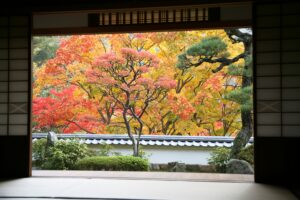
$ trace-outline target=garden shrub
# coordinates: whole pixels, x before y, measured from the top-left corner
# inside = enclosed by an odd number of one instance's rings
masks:
[[[253,166],[254,164],[254,145],[252,144],[242,149],[240,153],[238,155],[238,159],[247,161],[249,163]]]
[[[96,156],[92,157],[87,157],[82,159],[78,161],[76,165],[76,169],[81,170],[101,170],[120,171],[148,171],[148,169],[149,165],[148,160],[140,158],[141,157],[125,156]]]
[[[224,173],[226,172],[226,166],[228,162],[230,159],[230,153],[231,149],[230,148],[218,147],[220,148],[216,148],[211,154],[211,156],[208,161],[209,161],[209,164],[214,166],[217,172]],[[250,163],[253,167],[254,161],[254,145],[249,145],[241,150],[236,159],[248,161],[246,162]]]
[[[54,145],[47,148],[46,146],[47,140],[45,139],[41,139],[33,143],[33,157],[36,166],[42,169],[48,169],[63,170],[74,169],[75,165],[78,160],[88,156],[88,150],[86,144],[80,144],[78,140],[60,141],[56,141]]]
[[[224,173],[226,172],[226,165],[228,162],[230,158],[230,153],[231,149],[230,148],[218,147],[220,148],[216,148],[211,154],[211,156],[208,160],[209,164],[214,166],[217,172]]]
[[[45,162],[46,148],[47,140],[43,138],[33,142],[32,147],[32,153],[34,164],[35,166],[39,167],[43,166],[41,165]]]

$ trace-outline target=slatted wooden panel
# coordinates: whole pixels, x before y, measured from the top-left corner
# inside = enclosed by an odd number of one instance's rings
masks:
[[[148,24],[175,23],[182,22],[191,22],[208,21],[213,19],[211,18],[219,18],[219,8],[188,7],[181,8],[176,7],[172,8],[164,8],[142,9],[138,9],[115,11],[100,11],[99,14],[95,14],[97,19],[92,21],[96,23],[91,26],[102,26],[125,25]],[[213,13],[213,15],[210,14]]]
[[[29,121],[30,111],[29,113],[30,103],[30,72],[29,64],[30,52],[30,43],[29,16],[0,16],[0,136],[26,136],[29,132]]]

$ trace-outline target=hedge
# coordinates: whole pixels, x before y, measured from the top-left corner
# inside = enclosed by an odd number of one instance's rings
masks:
[[[91,157],[87,157],[82,159],[77,162],[76,167],[77,170],[98,170],[117,171],[148,171],[149,167],[149,165],[148,160],[139,157],[127,156],[95,156]]]

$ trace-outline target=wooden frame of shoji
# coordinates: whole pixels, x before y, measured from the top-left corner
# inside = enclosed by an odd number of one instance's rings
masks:
[[[300,137],[300,49],[300,24],[299,17],[300,3],[279,3],[270,5],[258,5],[256,12],[256,45],[255,49],[256,59],[256,101],[257,137]]]
[[[30,38],[30,18],[28,15],[24,16],[8,16],[2,15],[0,18],[0,136],[28,136],[30,132],[30,125],[31,85],[31,78],[30,59],[31,55],[30,47],[31,43]]]

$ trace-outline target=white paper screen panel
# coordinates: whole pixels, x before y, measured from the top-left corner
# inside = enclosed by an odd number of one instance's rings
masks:
[[[256,57],[258,65],[259,64],[276,64],[280,62],[280,53],[278,52],[269,52],[267,53],[256,53]]]
[[[300,75],[300,62],[299,64],[295,63],[297,64],[283,64],[282,67],[282,75]]]
[[[0,125],[0,136],[7,136],[7,125]]]
[[[20,92],[29,91],[28,84],[28,82],[26,81],[21,81],[19,82],[12,82],[8,83],[10,84],[9,88],[11,92]]]
[[[280,65],[278,64],[267,64],[265,65],[256,65],[256,75],[260,77],[267,76],[280,76],[281,72]]]
[[[22,81],[26,80],[27,82],[28,78],[28,71],[11,71],[9,75],[10,80],[13,81]]]
[[[275,16],[262,16],[258,18],[257,19],[256,24],[257,22],[256,26],[259,28],[260,27],[265,27],[263,28],[270,27],[276,27],[280,26],[280,16],[279,16],[273,15]]]
[[[1,16],[0,19],[0,93],[0,136],[27,136],[29,131],[28,126],[30,113],[29,112],[29,97],[30,90],[29,86],[30,68],[29,69],[30,45],[29,37],[30,35],[30,16]]]
[[[9,52],[9,58],[12,59],[28,59],[28,49],[11,49]]]
[[[0,60],[0,70],[8,70],[8,60]]]
[[[257,41],[264,40],[279,39],[280,37],[280,30],[277,28],[261,28],[257,29],[257,31],[256,35]]]
[[[293,101],[282,101],[282,111],[285,112],[289,113],[290,112],[296,112],[300,113],[300,100],[297,101],[297,100]]]
[[[284,39],[286,40],[282,40],[282,50],[285,51],[298,51],[296,50],[300,51],[300,39]]]
[[[282,116],[282,121],[284,125],[299,125],[300,127],[300,113],[283,113]]]
[[[257,88],[280,88],[280,77],[274,76],[276,77],[257,77]]]
[[[4,125],[7,124],[7,115],[0,114],[0,126],[4,124]],[[1,111],[0,110],[0,112],[1,112]]]
[[[284,89],[283,87],[282,92],[282,100],[300,100],[300,89],[298,88],[288,89]]]
[[[12,38],[14,39],[10,39],[9,44],[10,46],[8,47],[13,48],[28,48],[28,40],[23,38]]]
[[[300,32],[300,28],[298,27],[283,27],[282,30],[282,38],[285,39],[293,39],[291,38],[299,39]]]
[[[283,135],[286,137],[300,137],[300,127],[299,125],[293,126],[288,126],[284,125],[283,128]]]
[[[269,5],[265,4],[261,5],[260,5],[256,8],[256,12],[257,16],[266,16],[271,15],[271,16],[275,15],[279,15],[280,14],[280,10],[281,10],[280,6],[276,4]]]
[[[2,49],[3,48],[7,48],[8,46],[8,39],[6,38],[0,38],[0,48]]]
[[[300,88],[300,76],[283,76],[282,79],[282,87],[285,88]]]
[[[29,69],[29,67],[28,60],[22,59],[24,60],[10,60],[10,65],[9,63],[10,70],[25,70]]]
[[[257,127],[257,132],[258,132],[260,137],[280,137],[281,135],[281,126],[271,125],[267,126],[261,125]]]
[[[7,103],[3,103],[1,104],[0,105],[0,114],[3,115],[5,114],[5,116],[8,112],[8,104]]]
[[[285,63],[300,63],[300,51],[296,52],[290,52],[286,51],[288,52],[282,52],[282,62]]]
[[[299,14],[300,4],[299,2],[294,2],[289,4],[285,4],[282,6],[282,10],[283,14]]]
[[[28,129],[27,125],[9,125],[9,131],[8,131],[10,136],[22,136],[27,135]]]
[[[0,92],[8,92],[8,82],[0,82]],[[0,79],[1,81],[1,77]]]
[[[281,117],[280,113],[258,113],[257,116],[257,124],[260,125],[280,125],[281,123]]]
[[[261,100],[280,100],[281,94],[281,93],[280,89],[257,89],[256,92],[257,99],[258,101]]]
[[[256,44],[256,52],[260,52],[275,51],[280,51],[280,41],[278,40],[270,40],[268,41],[258,41]]]

